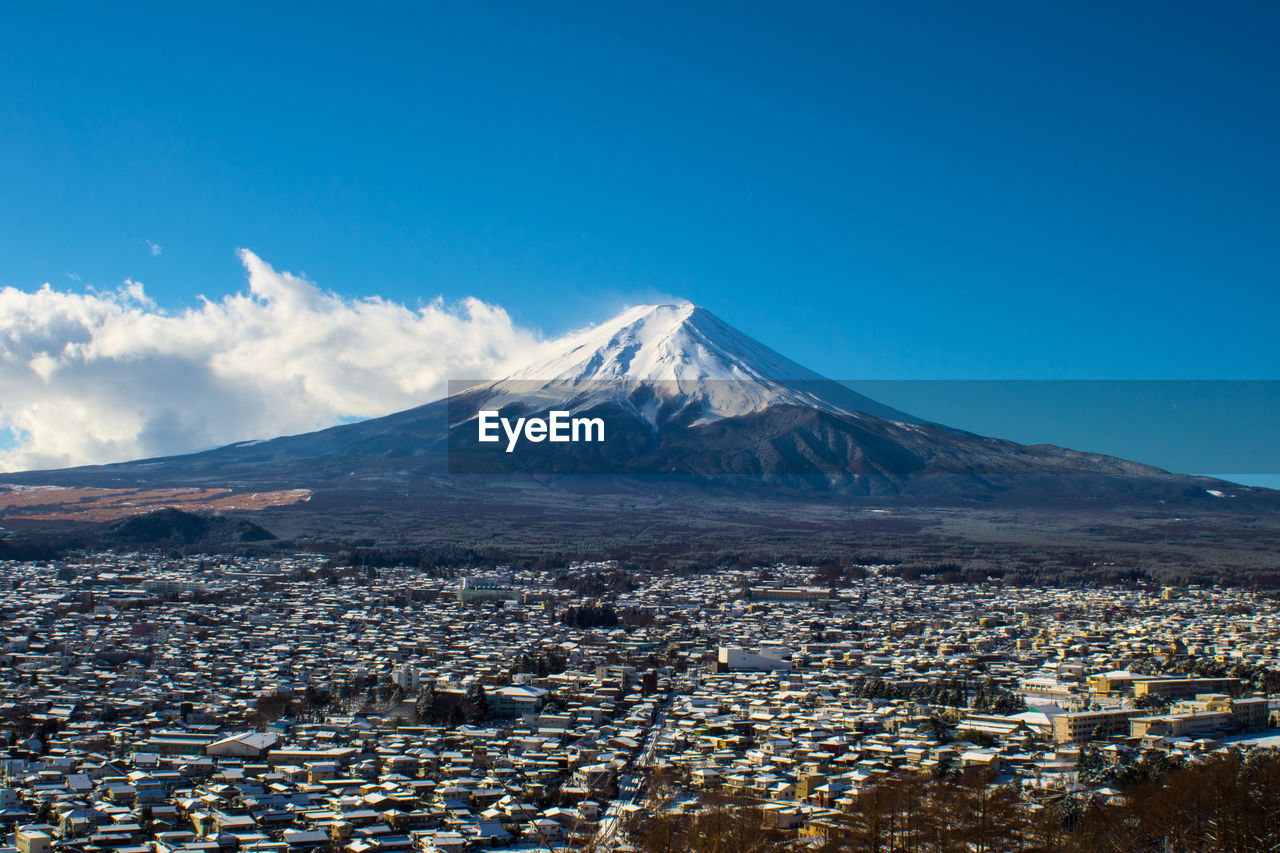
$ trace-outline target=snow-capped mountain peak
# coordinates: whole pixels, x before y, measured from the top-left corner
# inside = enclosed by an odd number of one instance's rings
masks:
[[[730,327],[704,309],[686,301],[679,304],[646,305],[629,308],[607,322],[568,335],[552,343],[554,352],[516,371],[508,378],[539,381],[646,380],[741,380],[820,379],[818,375],[789,360]]]
[[[558,402],[578,408],[610,402],[633,406],[646,420],[655,421],[659,412],[694,412],[693,422],[701,423],[758,412],[776,405],[797,405],[846,414],[862,413],[889,420],[915,422],[913,418],[853,392],[796,363],[723,322],[711,312],[689,302],[643,306],[628,308],[610,320],[552,341],[534,359],[503,379],[485,387],[493,405],[504,405],[517,399],[548,405]]]

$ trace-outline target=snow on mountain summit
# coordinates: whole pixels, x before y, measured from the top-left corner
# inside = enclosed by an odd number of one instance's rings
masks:
[[[495,405],[502,405],[517,397],[549,405],[558,401],[580,409],[605,402],[629,404],[648,420],[655,421],[659,408],[668,413],[693,408],[696,424],[753,413],[778,405],[799,405],[845,414],[862,413],[889,420],[912,422],[916,419],[857,394],[796,363],[723,322],[709,311],[690,303],[633,306],[608,321],[550,342],[537,358],[487,388]],[[640,396],[633,393],[640,387],[647,391]]]
[[[822,377],[774,352],[724,323],[706,310],[688,302],[679,304],[645,305],[627,309],[609,321],[568,335],[555,342],[557,353],[518,370],[508,378],[549,381],[628,380],[818,380]]]

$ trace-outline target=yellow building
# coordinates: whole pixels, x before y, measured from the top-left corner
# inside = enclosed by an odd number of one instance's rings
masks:
[[[1056,744],[1077,743],[1087,742],[1094,739],[1129,734],[1129,721],[1135,717],[1142,716],[1146,713],[1140,709],[1109,709],[1105,710],[1058,714],[1052,718],[1053,737]]]
[[[1150,695],[1164,698],[1182,696],[1192,696],[1198,693],[1226,693],[1234,696],[1240,692],[1241,683],[1238,679],[1224,678],[1154,678],[1140,679],[1134,678],[1133,683],[1133,694],[1136,699]]]

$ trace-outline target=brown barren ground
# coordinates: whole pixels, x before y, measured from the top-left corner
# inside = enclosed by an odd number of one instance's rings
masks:
[[[127,489],[75,488],[48,486],[17,486],[0,484],[0,520],[59,521],[99,522],[112,520],[165,508],[174,508],[186,511],[234,510],[251,511],[300,503],[310,499],[311,491],[304,489],[235,493],[228,489],[198,488],[149,488]]]

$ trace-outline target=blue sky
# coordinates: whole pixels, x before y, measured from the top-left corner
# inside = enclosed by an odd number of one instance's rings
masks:
[[[406,301],[473,296],[503,306],[517,322],[553,334],[606,317],[625,304],[676,296],[693,300],[792,358],[828,375],[845,378],[1206,379],[1275,378],[1280,348],[1272,329],[1280,299],[1280,5],[1261,3],[1018,3],[662,4],[647,3],[244,4],[133,4],[9,4],[0,36],[0,287],[113,288],[129,277],[171,311],[245,288],[237,246],[339,293]]]

